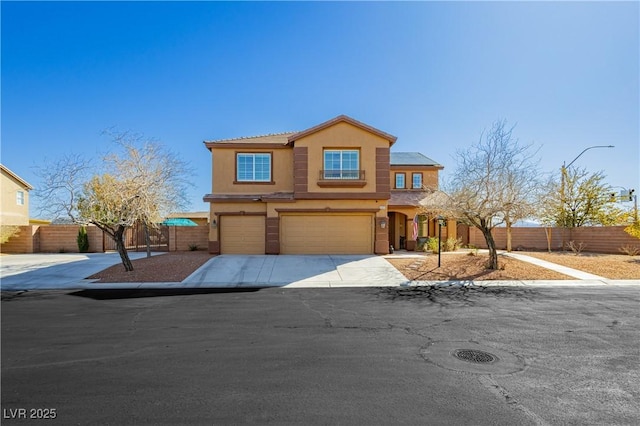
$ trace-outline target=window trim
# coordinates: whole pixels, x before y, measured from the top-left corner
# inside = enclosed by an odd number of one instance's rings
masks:
[[[394,182],[394,188],[397,189],[406,189],[406,173],[404,172],[397,172],[395,173]],[[402,176],[402,186],[398,186],[398,177],[399,177]]]
[[[361,163],[361,153],[359,148],[323,148],[322,158],[323,172],[322,178],[325,180],[335,180],[339,181],[343,180],[348,181],[357,180],[361,180],[361,171],[360,167]],[[327,166],[327,161],[326,154],[330,152],[340,152],[340,169],[329,169]],[[357,163],[355,169],[349,168],[347,169],[343,167],[343,152],[354,152],[357,156]],[[335,172],[339,172],[340,176],[338,177],[327,177],[327,171]],[[343,177],[343,172],[356,172],[355,175],[348,177]]]
[[[423,185],[423,173],[421,172],[412,172],[412,186],[411,184],[412,189],[422,189]],[[415,184],[415,180],[414,180],[416,176],[420,176],[420,186],[416,187]]]
[[[271,185],[275,183],[273,179],[273,152],[271,151],[265,152],[257,151],[236,151],[234,154],[235,159],[234,164],[234,179],[233,183],[238,184],[265,185],[263,184]],[[254,156],[254,160],[256,155],[267,155],[269,159],[269,180],[239,180],[238,169],[238,163],[240,155],[250,155]],[[254,179],[255,177],[255,161],[254,163]]]

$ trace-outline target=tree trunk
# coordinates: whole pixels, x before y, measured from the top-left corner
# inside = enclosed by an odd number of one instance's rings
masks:
[[[485,238],[489,252],[489,260],[487,266],[488,269],[497,270],[498,268],[498,258],[496,249],[495,242],[491,233],[491,229],[487,228],[481,228],[482,233]]]
[[[146,246],[146,252],[147,258],[151,257],[150,242],[150,236],[149,227],[147,223],[144,223],[145,238]]]
[[[506,248],[507,252],[511,252],[512,250],[512,231],[511,222],[507,221],[506,224]]]
[[[116,247],[122,261],[123,266],[127,272],[133,271],[133,266],[125,246],[123,237],[126,227],[120,225],[114,233],[114,239],[116,243]]]

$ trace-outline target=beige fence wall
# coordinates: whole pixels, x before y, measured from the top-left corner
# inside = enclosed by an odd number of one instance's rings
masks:
[[[201,226],[191,227],[185,226],[181,227],[177,226],[171,226],[169,229],[169,251],[185,251],[190,250],[193,245],[199,250],[204,250],[208,248],[209,231],[208,226]]]
[[[78,253],[77,238],[79,225],[29,225],[20,227],[20,231],[18,235],[11,238],[7,243],[0,245],[0,252],[13,254],[32,253],[56,253],[65,252]],[[192,246],[197,246],[201,250],[208,248],[208,226],[199,226],[195,227],[169,227],[169,251],[183,251],[190,250]],[[89,252],[104,252],[104,238],[111,238],[104,235],[102,231],[94,226],[87,226],[87,232],[89,239]]]
[[[45,253],[78,252],[77,238],[80,227],[77,225],[52,225],[48,226],[41,226],[38,231],[40,238],[39,252]],[[103,234],[101,230],[94,226],[86,226],[89,242],[89,252],[103,252]]]
[[[610,227],[582,227],[570,229],[553,227],[549,228],[537,227],[522,227],[512,228],[512,249],[539,250],[547,250],[547,232],[551,232],[551,250],[562,250],[564,241],[565,246],[569,241],[573,241],[577,244],[581,243],[585,244],[583,251],[588,252],[608,253],[619,254],[619,249],[624,246],[640,247],[640,240],[624,232],[625,226],[614,226]],[[482,248],[488,247],[481,232],[476,228],[469,228],[469,244]],[[506,249],[506,228],[494,228],[493,233],[497,249]]]
[[[27,225],[25,226],[20,226],[18,234],[10,238],[8,242],[0,245],[0,253],[6,253],[16,254],[33,253],[38,249],[37,245],[38,239],[34,234],[39,226]]]

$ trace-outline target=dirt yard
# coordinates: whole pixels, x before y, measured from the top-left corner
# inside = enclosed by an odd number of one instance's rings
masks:
[[[122,264],[117,264],[106,269],[89,277],[91,279],[99,279],[101,283],[126,282],[180,282],[214,256],[204,251],[179,251],[159,255],[155,255],[149,258],[144,258],[131,261],[135,269],[130,272],[125,271]]]
[[[430,254],[415,258],[391,258],[387,260],[409,279],[418,280],[559,280],[572,278],[532,264],[501,256],[499,261],[502,269],[491,271],[484,268],[489,256],[485,254],[471,256],[464,252],[442,253],[441,268],[437,268],[437,255]],[[121,264],[115,265],[89,277],[103,283],[116,282],[181,282],[214,255],[201,251],[186,251],[184,252],[172,252],[133,261],[134,271],[126,272]],[[517,252],[612,279],[640,279],[640,256],[612,255],[584,253],[576,257],[573,253]]]
[[[488,271],[485,267],[489,255],[483,254],[472,256],[464,252],[442,253],[441,268],[437,268],[437,255],[433,254],[426,255],[422,258],[404,259],[387,259],[408,278],[414,280],[527,280],[552,280],[575,279],[568,276],[524,262],[503,256],[499,257],[500,270]],[[612,279],[640,279],[640,256],[635,256],[582,253],[578,256],[572,253],[560,252],[516,252],[521,254],[539,258],[547,261]]]
[[[586,253],[584,252],[577,256],[573,253],[569,252],[517,252],[544,260],[605,277],[611,279],[640,279],[640,256],[632,256],[620,254],[606,254]]]

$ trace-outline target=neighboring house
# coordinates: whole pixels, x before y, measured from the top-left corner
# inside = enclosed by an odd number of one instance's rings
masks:
[[[391,246],[412,248],[416,245],[413,230],[414,218],[418,212],[418,202],[438,187],[438,173],[443,167],[420,153],[390,153],[396,137],[346,116],[342,115],[303,131],[204,142],[212,154],[212,192],[203,198],[210,203],[209,251],[213,253],[276,254],[387,254]],[[435,235],[433,220],[421,219],[418,228],[419,235]]]
[[[6,226],[8,225],[19,226],[29,225],[29,191],[34,188],[28,183],[2,164],[0,164],[1,179],[0,182],[0,224]]]

